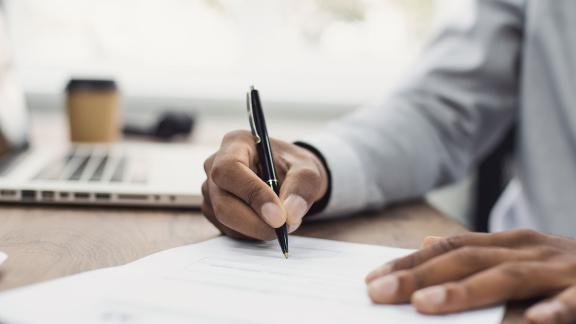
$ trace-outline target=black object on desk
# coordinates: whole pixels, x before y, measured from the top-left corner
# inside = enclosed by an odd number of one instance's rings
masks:
[[[266,182],[273,190],[279,196],[279,185],[276,174],[272,152],[269,139],[264,115],[259,96],[258,91],[252,86],[247,94],[247,107],[251,130],[256,142],[256,145],[261,165],[262,175],[262,180]],[[277,238],[283,253],[286,258],[288,257],[288,236],[286,223],[280,227],[275,229]]]
[[[129,114],[125,119],[123,129],[123,133],[126,135],[131,135],[151,137],[164,141],[168,141],[178,136],[189,136],[194,128],[195,120],[194,114],[190,112],[174,111],[166,111],[154,118],[142,121],[132,117]]]

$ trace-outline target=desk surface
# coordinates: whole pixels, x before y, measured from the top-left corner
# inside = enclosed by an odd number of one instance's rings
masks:
[[[215,237],[220,233],[196,211],[137,210],[93,208],[37,207],[3,206],[0,210],[0,249],[8,253],[9,258],[0,269],[0,290],[14,288],[87,270],[124,264],[158,251]],[[354,217],[306,224],[295,234],[313,237],[408,248],[417,248],[424,237],[428,235],[446,236],[466,232],[465,228],[436,211],[425,203],[411,203],[387,209],[379,213],[360,215]],[[517,322],[518,311],[508,311],[506,323]]]

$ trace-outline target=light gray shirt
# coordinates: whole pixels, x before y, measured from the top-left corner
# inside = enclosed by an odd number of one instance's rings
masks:
[[[576,233],[576,61],[576,0],[476,0],[467,14],[459,17],[435,37],[410,75],[393,94],[380,104],[360,109],[328,126],[324,131],[304,140],[323,153],[332,174],[332,193],[324,215],[342,215],[361,210],[380,208],[389,203],[421,196],[433,188],[456,181],[471,172],[475,166],[498,142],[515,120],[519,126],[516,145],[517,175],[495,208],[490,223],[493,230],[529,227],[547,232],[572,236]]]

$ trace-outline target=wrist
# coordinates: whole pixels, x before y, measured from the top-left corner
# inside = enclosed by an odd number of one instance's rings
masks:
[[[293,143],[300,147],[305,149],[313,154],[322,169],[323,172],[326,179],[326,186],[325,191],[321,198],[314,202],[310,208],[306,216],[317,214],[323,211],[329,203],[331,195],[332,181],[331,176],[331,172],[324,157],[321,152],[314,147],[304,142],[298,142]]]

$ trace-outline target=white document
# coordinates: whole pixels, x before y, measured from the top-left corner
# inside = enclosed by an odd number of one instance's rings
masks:
[[[5,253],[1,251],[0,252],[0,266],[8,257],[9,256]]]
[[[223,237],[154,254],[124,266],[98,270],[6,292],[0,295],[0,320],[7,323],[225,323],[259,324],[280,323],[461,323],[500,323],[503,313],[503,306],[444,316],[427,316],[417,313],[411,305],[373,305],[367,296],[364,277],[373,267],[412,251],[407,250],[290,236],[290,259],[283,259],[276,242],[256,243],[239,242]]]

